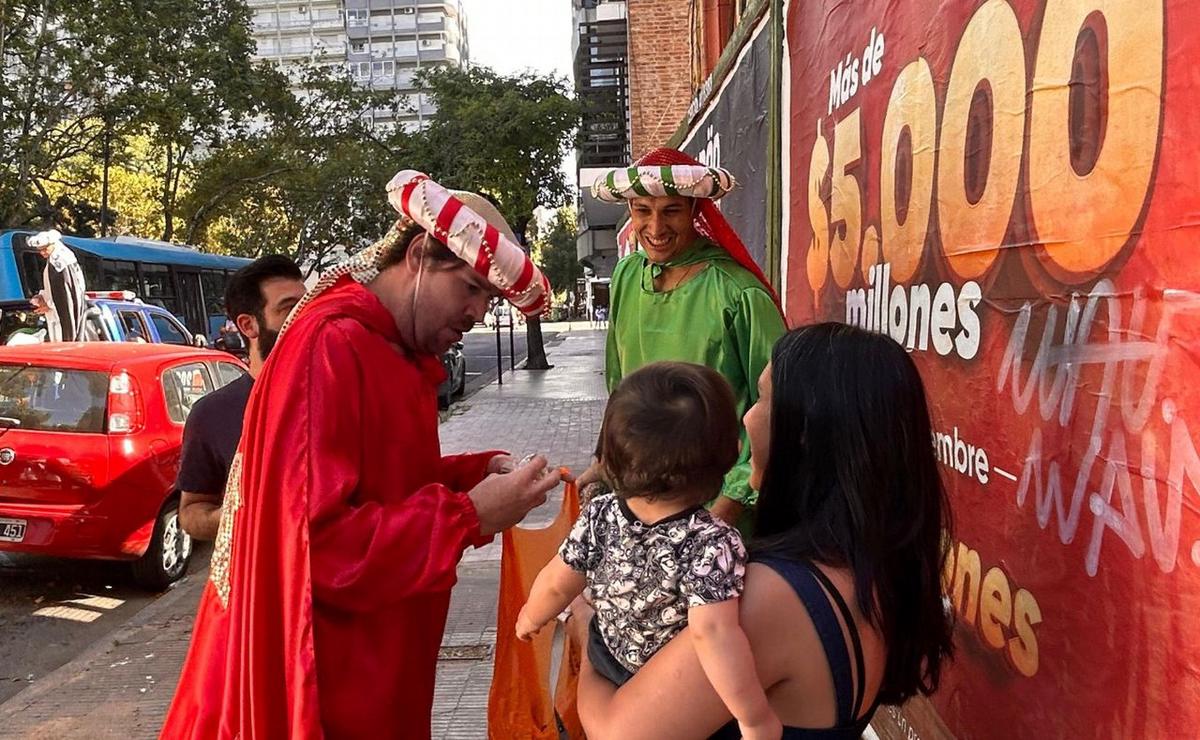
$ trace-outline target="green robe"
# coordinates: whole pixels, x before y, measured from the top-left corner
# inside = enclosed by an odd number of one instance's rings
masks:
[[[650,262],[644,253],[636,252],[619,261],[611,277],[609,328],[606,356],[606,379],[610,394],[624,376],[655,361],[684,361],[705,365],[718,371],[732,384],[740,418],[758,399],[757,380],[769,361],[773,345],[787,330],[770,294],[756,277],[735,262],[724,249],[703,239],[666,266],[682,266],[708,261],[708,266],[672,290],[656,292],[652,280],[663,268]],[[721,494],[747,506],[754,506],[758,494],[749,487],[749,444],[743,427],[739,460],[726,477]]]

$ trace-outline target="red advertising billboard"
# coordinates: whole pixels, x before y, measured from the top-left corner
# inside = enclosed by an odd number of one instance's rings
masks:
[[[930,442],[944,468],[955,514],[951,559],[945,572],[950,606],[957,614],[957,655],[932,703],[946,728],[960,737],[1192,737],[1200,726],[1200,253],[1200,10],[1189,0],[993,0],[979,1],[793,0],[785,5],[784,142],[784,295],[789,322],[846,321],[888,333],[914,354],[927,384],[936,430]],[[905,729],[910,738],[930,730],[918,720]]]

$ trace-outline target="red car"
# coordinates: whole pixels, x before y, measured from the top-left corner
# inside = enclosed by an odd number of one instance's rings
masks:
[[[227,353],[171,345],[97,342],[46,344],[0,348],[0,550],[66,557],[132,560],[134,579],[147,588],[162,589],[185,574],[192,551],[192,541],[178,524],[179,493],[175,488],[184,423],[196,400],[244,374],[246,369]]]

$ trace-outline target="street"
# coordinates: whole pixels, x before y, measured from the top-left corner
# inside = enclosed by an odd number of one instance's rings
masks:
[[[122,627],[162,595],[146,592],[133,583],[127,562],[71,560],[0,552],[0,704],[50,672],[72,660],[98,640]],[[462,339],[467,363],[466,398],[496,378],[496,331],[480,325]],[[524,325],[516,325],[512,333],[517,365],[526,357],[527,338]],[[211,546],[197,546],[189,572],[198,573],[206,568]],[[505,379],[511,371],[508,328],[501,329],[501,346]],[[544,343],[549,347],[562,341],[557,331],[544,330]]]
[[[138,588],[132,581],[128,563],[108,561],[83,561],[0,553],[0,704],[43,676],[73,659],[91,644],[120,627],[160,596]],[[211,547],[198,547],[191,561],[190,573],[202,572],[206,568]]]
[[[480,324],[463,337],[463,351],[467,361],[466,380],[463,397],[468,397],[497,377],[497,361],[496,330]],[[527,335],[526,328],[522,323],[512,327],[513,349],[515,353],[515,362],[510,362],[509,330],[506,325],[501,327],[500,334],[503,371],[506,377],[512,366],[521,362],[527,355]],[[558,336],[558,332],[549,330],[543,324],[543,342],[546,347],[551,346]]]
[[[210,547],[195,554],[189,573],[173,590],[156,596],[141,591],[132,584],[127,563],[85,562],[0,554],[0,737],[118,737],[128,740],[156,738],[175,690],[204,580]],[[589,460],[605,403],[602,365],[604,336],[580,323],[552,325],[544,334],[553,372],[505,371],[505,386],[490,384],[444,419],[438,434],[446,454],[495,447],[498,440],[516,441],[522,451],[538,451],[567,467],[580,468]],[[492,543],[464,554],[439,655],[432,726],[436,738],[483,737],[495,650],[501,540]],[[495,334],[480,328],[465,340],[478,372],[495,373]],[[542,528],[558,515],[562,499],[555,495],[528,516],[526,526]],[[523,335],[513,334],[519,359],[524,355]]]
[[[76,658],[86,648],[122,627],[163,594],[148,593],[133,583],[128,562],[71,560],[0,552],[0,704],[50,672]],[[463,337],[467,369],[465,398],[496,379],[496,332],[481,325]],[[524,324],[513,327],[513,347],[518,365],[526,356],[527,338]],[[205,570],[212,547],[202,544],[194,554],[189,572],[194,574]],[[507,380],[511,365],[508,329],[502,326],[501,343],[504,375]],[[558,332],[544,329],[544,343],[549,347],[562,341]]]

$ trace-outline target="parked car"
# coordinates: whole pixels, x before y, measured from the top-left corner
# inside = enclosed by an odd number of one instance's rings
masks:
[[[0,347],[0,550],[74,558],[131,560],[134,579],[145,588],[160,590],[186,574],[193,542],[178,524],[179,493],[175,488],[184,423],[195,401],[243,375],[246,369],[227,353],[189,347],[123,342],[94,342]]]
[[[445,409],[450,405],[451,401],[461,397],[465,389],[466,363],[462,342],[456,342],[442,355],[442,363],[447,376],[438,389],[438,398],[439,408]]]

